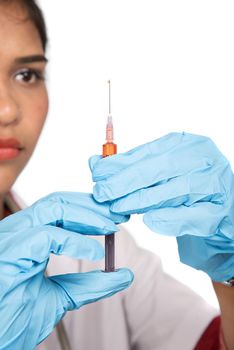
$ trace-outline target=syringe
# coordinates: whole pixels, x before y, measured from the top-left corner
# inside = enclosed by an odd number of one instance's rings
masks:
[[[114,136],[113,129],[113,125],[111,111],[111,84],[110,80],[108,81],[109,87],[109,111],[106,128],[106,141],[107,141],[103,146],[103,150],[102,154],[104,158],[105,157],[113,155],[117,153],[117,145],[113,142]],[[111,272],[115,271],[115,234],[105,235],[105,272]]]

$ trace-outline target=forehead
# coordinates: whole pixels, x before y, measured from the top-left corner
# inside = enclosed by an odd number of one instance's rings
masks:
[[[6,58],[14,58],[22,55],[22,56],[33,53],[43,53],[43,50],[40,36],[38,31],[32,21],[28,19],[27,11],[25,10],[14,2],[14,4],[6,5],[0,5],[0,62]]]

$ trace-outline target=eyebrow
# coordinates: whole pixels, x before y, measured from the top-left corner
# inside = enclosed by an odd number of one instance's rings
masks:
[[[33,55],[31,56],[20,57],[15,59],[15,63],[20,64],[32,63],[37,62],[46,62],[47,64],[48,60],[44,55]]]

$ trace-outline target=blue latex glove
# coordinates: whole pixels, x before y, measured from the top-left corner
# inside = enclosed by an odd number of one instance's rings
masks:
[[[94,271],[86,273],[59,275],[47,278],[44,274],[49,258],[50,253],[65,255],[79,259],[99,260],[104,256],[103,248],[99,242],[85,235],[90,234],[104,235],[118,231],[116,224],[126,221],[127,217],[111,213],[108,204],[101,205],[94,201],[92,195],[81,193],[68,193],[55,193],[40,200],[30,207],[6,218],[0,222],[0,313],[1,317],[0,338],[0,349],[9,350],[14,350],[18,349],[31,350],[39,343],[50,334],[55,326],[68,310],[77,309],[84,305],[112,295],[117,292],[126,288],[131,284],[133,277],[132,273],[125,268],[112,273],[106,273],[99,271]]]
[[[178,238],[180,256],[182,261],[206,272],[214,279],[220,281],[225,280],[234,276],[234,212],[233,208],[234,198],[234,179],[232,170],[227,160],[209,138],[185,133],[171,133],[159,139],[136,148],[124,154],[120,154],[105,158],[95,156],[90,159],[90,166],[95,183],[94,190],[94,197],[98,202],[112,201],[111,210],[116,213],[126,214],[144,213],[144,222],[151,230],[163,234],[173,236],[194,235]],[[196,238],[200,236],[205,238]]]

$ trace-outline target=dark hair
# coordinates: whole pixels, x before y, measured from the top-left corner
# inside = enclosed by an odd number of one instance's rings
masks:
[[[47,46],[48,42],[47,30],[43,13],[36,1],[37,0],[0,0],[0,4],[3,3],[11,3],[15,1],[16,1],[16,3],[21,5],[26,9],[28,16],[26,19],[31,21],[35,26],[39,33],[44,51],[46,51]]]

